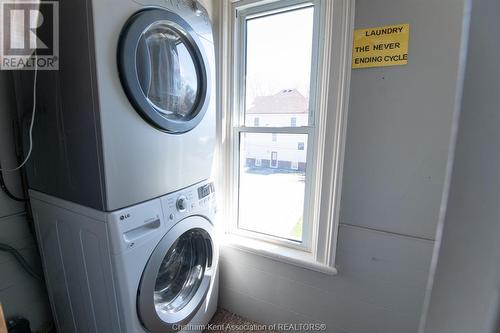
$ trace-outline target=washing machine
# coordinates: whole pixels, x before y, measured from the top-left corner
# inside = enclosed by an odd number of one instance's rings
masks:
[[[33,132],[33,152],[27,164],[27,176],[30,189],[98,210],[110,212],[171,193],[211,177],[216,136],[214,62],[214,48],[211,23],[204,7],[195,0],[105,0],[72,0],[59,2],[59,71],[38,71],[37,94],[37,110]],[[33,72],[19,70],[15,75],[16,94],[20,121],[23,125],[26,152],[29,144],[28,130],[32,107]]]
[[[213,182],[205,181],[171,194],[120,210],[106,213],[31,190],[35,224],[43,262],[45,276],[57,331],[65,333],[81,332],[104,333],[163,333],[183,330],[200,332],[214,314],[217,305],[218,285],[218,249],[214,226],[216,210]]]

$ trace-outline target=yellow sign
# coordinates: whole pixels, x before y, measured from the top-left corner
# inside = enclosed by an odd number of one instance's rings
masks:
[[[403,65],[407,64],[408,56],[409,24],[396,25],[377,27],[365,29],[358,29],[354,31],[354,38],[352,62],[352,68],[356,68],[377,67]]]

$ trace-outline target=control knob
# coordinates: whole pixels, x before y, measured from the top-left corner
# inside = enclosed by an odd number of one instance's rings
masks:
[[[183,212],[186,211],[188,204],[187,199],[185,196],[181,195],[177,200],[176,203],[176,207],[179,212]]]

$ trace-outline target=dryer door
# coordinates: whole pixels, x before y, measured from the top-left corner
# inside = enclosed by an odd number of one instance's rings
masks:
[[[156,8],[150,8],[136,13],[127,22],[120,35],[118,51],[118,67],[121,83],[130,101],[138,113],[153,126],[161,130],[171,133],[182,133],[193,129],[202,119],[208,107],[210,92],[210,86],[208,62],[202,44],[199,40],[197,35],[190,25],[178,15],[168,10]]]
[[[139,316],[146,329],[153,333],[173,332],[176,325],[183,325],[189,322],[203,303],[210,289],[212,277],[215,273],[216,253],[213,241],[212,224],[207,220],[198,216],[193,216],[185,219],[176,224],[163,238],[153,252],[143,273],[139,287],[137,305]]]

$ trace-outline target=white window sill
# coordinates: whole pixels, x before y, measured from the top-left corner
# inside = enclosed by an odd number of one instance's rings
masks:
[[[337,275],[337,269],[318,262],[314,258],[310,253],[258,240],[232,234],[225,234],[222,241],[222,245],[265,257],[277,261],[330,275]]]

